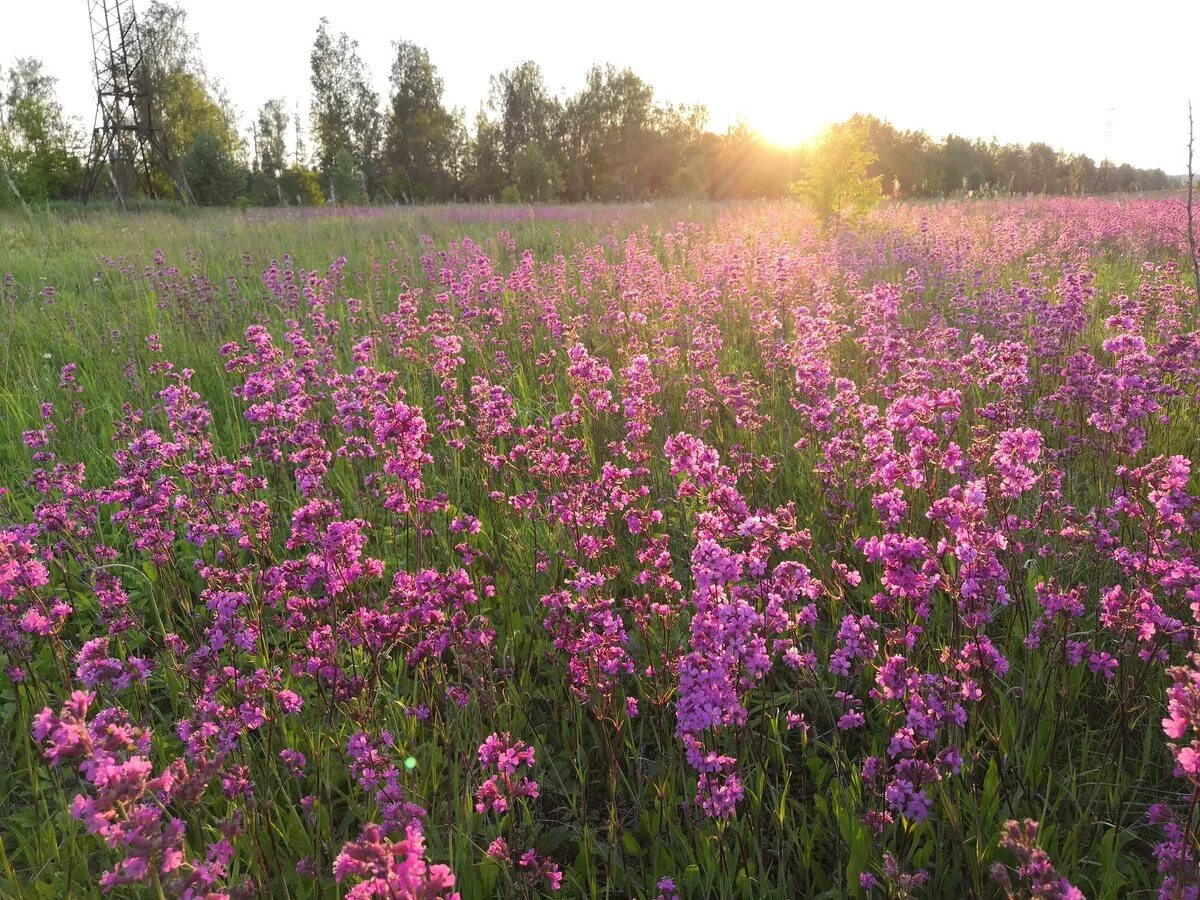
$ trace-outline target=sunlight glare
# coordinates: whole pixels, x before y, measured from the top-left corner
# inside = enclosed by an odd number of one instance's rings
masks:
[[[780,148],[791,149],[810,142],[829,122],[823,121],[819,113],[806,108],[801,99],[781,85],[782,90],[765,94],[759,98],[751,110],[747,110],[746,121],[765,141]]]

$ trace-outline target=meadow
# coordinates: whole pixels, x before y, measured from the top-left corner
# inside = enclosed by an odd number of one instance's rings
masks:
[[[0,222],[0,897],[637,897],[1200,897],[1197,832],[1200,792],[1200,508],[1191,466],[1200,454],[1200,316],[1175,198],[888,203],[856,223],[825,231],[797,203],[259,211],[34,212]]]

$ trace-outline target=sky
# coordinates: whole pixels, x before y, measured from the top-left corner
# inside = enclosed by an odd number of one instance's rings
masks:
[[[593,62],[628,66],[655,88],[659,101],[705,104],[715,131],[742,120],[776,143],[797,143],[855,112],[872,113],[904,129],[1020,143],[1042,140],[1058,149],[1179,173],[1186,165],[1186,106],[1189,90],[1200,111],[1200,75],[1185,36],[1195,28],[1194,8],[1184,0],[1145,0],[1136,4],[1046,0],[997,3],[844,1],[835,3],[689,0],[602,0],[592,3],[455,0],[444,4],[343,0],[181,0],[210,74],[222,81],[246,128],[261,102],[280,95],[307,111],[310,46],[321,15],[356,39],[383,97],[395,39],[425,45],[444,80],[446,105],[465,107],[470,122],[487,93],[489,76],[531,58],[541,65],[548,87],[562,98],[577,91]],[[18,56],[36,56],[57,79],[63,107],[91,130],[94,108],[88,0],[0,0],[0,67]]]

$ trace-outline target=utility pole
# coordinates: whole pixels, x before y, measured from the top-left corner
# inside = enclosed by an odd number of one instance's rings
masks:
[[[134,180],[140,180],[148,196],[157,196],[152,177],[152,162],[156,160],[173,182],[176,198],[185,203],[194,203],[194,198],[182,172],[172,159],[162,131],[155,125],[154,100],[149,89],[149,72],[143,53],[133,0],[88,0],[93,49],[97,104],[91,147],[84,179],[83,200],[89,200],[106,166],[117,198],[123,207]]]

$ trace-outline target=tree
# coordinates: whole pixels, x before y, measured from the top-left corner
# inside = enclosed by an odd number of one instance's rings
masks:
[[[599,199],[620,199],[644,195],[647,191],[647,164],[652,142],[653,89],[629,69],[617,70],[610,66],[594,66],[588,71],[584,88],[567,103],[564,113],[570,158],[569,175],[572,196]]]
[[[275,179],[286,165],[286,133],[290,125],[285,100],[279,98],[269,100],[263,104],[258,113],[256,132],[257,156],[257,167],[264,173]]]
[[[459,106],[452,110],[448,138],[448,155],[446,162],[449,180],[453,193],[448,199],[456,199],[466,188],[471,146],[465,120],[465,111]]]
[[[219,83],[209,77],[200,56],[198,37],[187,29],[187,13],[176,4],[154,0],[141,18],[140,29],[143,57],[142,75],[146,94],[150,97],[154,114],[151,124],[160,131],[171,158],[178,161],[186,156],[199,135],[206,134],[220,144],[223,155],[235,160],[244,155],[244,146],[237,129],[235,114]],[[172,194],[174,181],[156,159],[152,179],[156,192],[165,195]],[[207,146],[202,153],[209,153],[212,148]]]
[[[858,215],[879,201],[882,195],[880,175],[871,176],[869,170],[878,158],[869,143],[869,132],[865,122],[851,120],[826,129],[808,158],[804,175],[790,186],[791,192],[809,203],[823,223],[835,221],[845,214]]]
[[[949,195],[961,192],[978,190],[984,182],[984,173],[976,147],[970,140],[955,134],[947,136],[941,148],[942,193]]]
[[[198,204],[214,206],[231,205],[244,190],[246,183],[246,172],[229,153],[220,137],[209,132],[202,132],[196,136],[183,159],[183,170]]]
[[[393,195],[411,201],[437,199],[447,199],[453,195],[455,186],[456,155],[461,144],[456,119],[442,104],[443,84],[425,49],[410,42],[400,41],[393,44],[395,53],[390,76],[391,93],[386,120],[383,159],[387,182]]]
[[[474,137],[469,146],[467,167],[466,184],[470,197],[475,200],[484,200],[496,198],[505,187],[506,175],[501,158],[501,134],[500,127],[488,118],[482,107],[476,117]]]
[[[335,157],[330,174],[331,190],[331,200],[342,205],[359,205],[365,203],[367,199],[362,172],[358,169],[353,155],[348,148],[342,148]]]
[[[303,124],[298,103],[292,115],[292,121],[294,129],[293,158],[293,165],[298,167],[309,163],[309,159],[307,145],[304,139]]]
[[[1070,194],[1083,195],[1094,191],[1097,178],[1097,170],[1095,162],[1088,156],[1084,154],[1076,154],[1069,157],[1067,164]]]
[[[508,70],[492,77],[489,106],[499,114],[498,150],[501,167],[506,174],[511,176],[518,151],[531,144],[539,147],[544,157],[554,158],[558,155],[554,140],[559,123],[560,109],[558,102],[549,95],[539,65],[528,60],[512,70]]]
[[[997,150],[997,162],[1001,173],[1000,177],[1001,187],[1010,193],[1019,194],[1030,193],[1033,189],[1032,177],[1029,168],[1029,160],[1024,147],[1017,145],[1005,145]]]
[[[1061,163],[1059,155],[1053,148],[1044,143],[1031,143],[1025,150],[1029,162],[1030,184],[1032,192],[1046,194],[1064,193],[1064,179],[1060,178]]]
[[[708,180],[708,162],[702,151],[708,113],[705,107],[697,105],[666,105],[655,106],[652,112],[650,144],[643,165],[645,173],[644,182],[647,193],[652,196],[668,194],[676,196],[703,196]]]
[[[709,196],[718,199],[727,199],[777,196],[786,193],[788,183],[795,177],[793,153],[766,143],[745,122],[739,122],[720,136],[713,135],[707,143],[709,158]]]
[[[16,193],[26,202],[68,198],[77,195],[81,183],[82,163],[75,150],[82,142],[77,125],[66,118],[56,95],[56,79],[46,74],[40,61],[32,58],[18,58],[7,74],[7,89],[0,93],[0,187],[0,199]]]
[[[358,52],[358,43],[343,32],[334,37],[330,34],[328,18],[321,18],[310,56],[313,98],[311,109],[312,134],[317,146],[317,167],[325,176],[331,187],[335,161],[340,151],[347,150],[362,177],[367,195],[372,197],[379,187],[381,174],[380,149],[382,141],[382,122],[377,94],[370,84],[370,75]]]
[[[537,202],[558,200],[562,189],[562,173],[556,162],[546,157],[539,145],[530,143],[518,150],[513,166],[512,183],[517,190],[520,199],[527,202]]]
[[[250,201],[257,206],[272,206],[284,203],[284,195],[278,179],[286,164],[286,134],[290,121],[284,99],[272,99],[263,104],[260,108],[255,122],[252,126],[254,139],[254,157],[249,175],[248,190]]]

